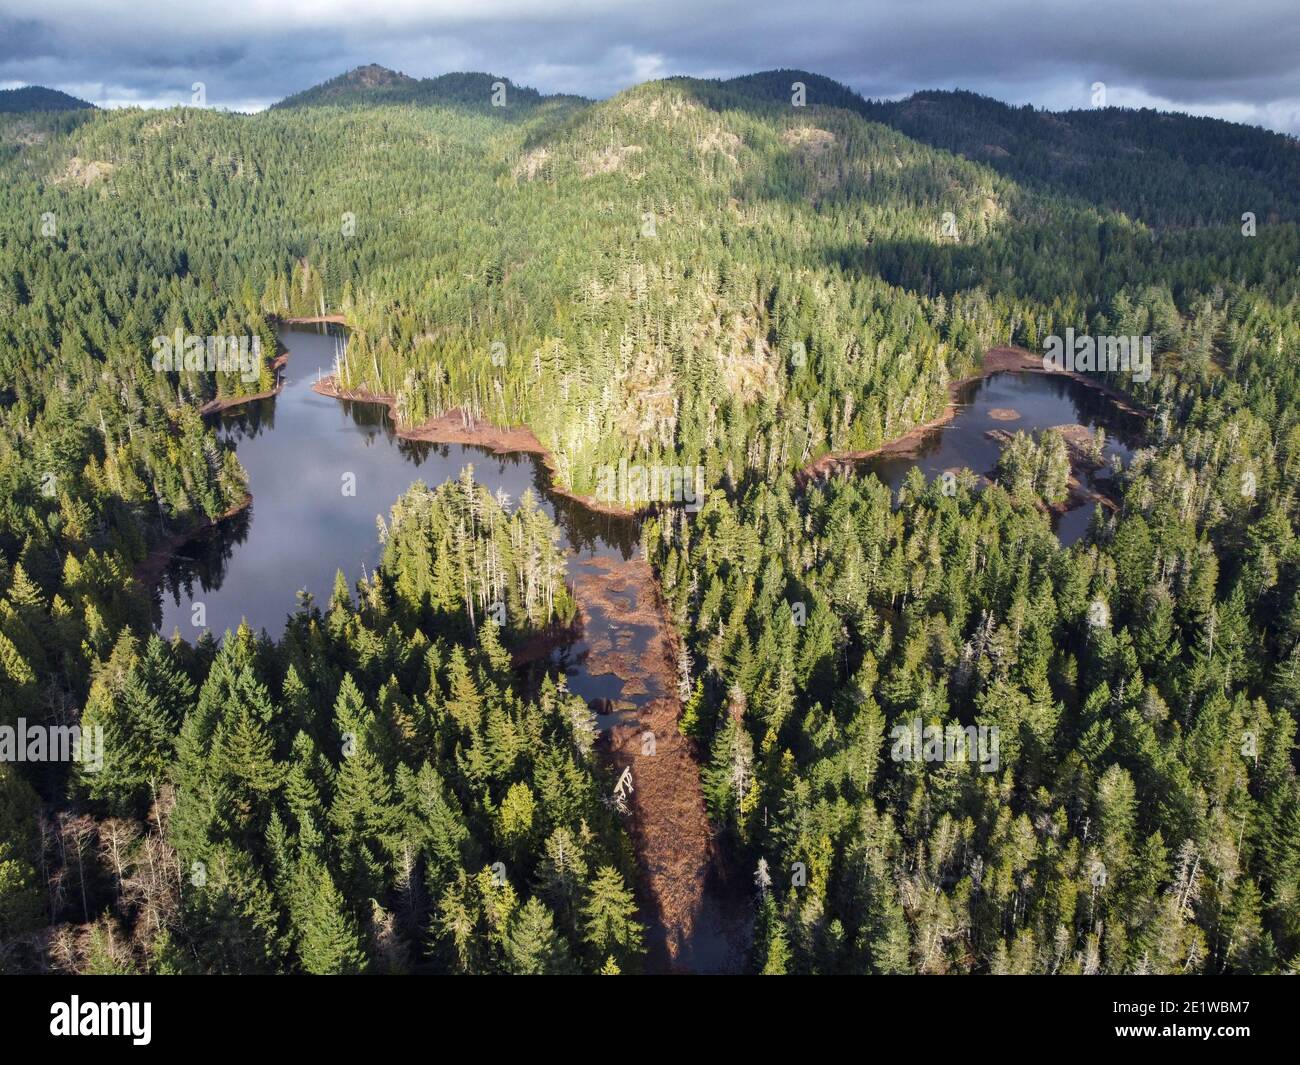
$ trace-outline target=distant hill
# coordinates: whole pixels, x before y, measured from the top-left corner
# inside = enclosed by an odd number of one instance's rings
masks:
[[[93,104],[60,91],[40,86],[27,86],[18,89],[0,90],[0,113],[16,113],[46,111],[66,111],[88,109],[95,109]]]
[[[765,104],[789,106],[793,103],[797,85],[802,86],[802,106],[836,107],[863,113],[869,107],[866,101],[852,89],[828,77],[800,69],[775,69],[723,80],[686,78],[666,80],[688,82],[702,90],[712,106],[744,107],[746,103],[755,102]]]
[[[710,109],[768,112],[790,108],[799,85],[802,104],[810,109],[835,108],[890,127],[911,139],[988,166],[1025,187],[1123,213],[1154,227],[1191,227],[1240,224],[1242,213],[1253,212],[1259,222],[1300,220],[1295,191],[1300,185],[1300,144],[1295,138],[1222,120],[1155,111],[1114,108],[1056,112],[1013,106],[967,91],[923,91],[899,101],[869,101],[845,84],[804,69],[776,69],[725,79],[668,78],[659,84],[680,87]],[[275,104],[282,109],[325,105],[355,107],[397,104],[452,107],[515,118],[533,114],[540,104],[589,103],[580,97],[548,96],[491,73],[461,72],[420,79],[374,64],[355,69]],[[504,85],[507,108],[491,107],[495,85]],[[539,127],[529,138],[529,149],[543,143],[548,131]],[[560,106],[557,113],[567,116],[572,108]]]
[[[504,86],[506,108],[530,109],[548,98],[533,89],[516,85],[507,78],[483,72],[455,72],[432,78],[417,79],[375,64],[369,64],[355,69],[283,100],[272,106],[282,109],[316,106],[371,106],[383,104],[446,105],[490,109],[496,85]]]
[[[901,101],[868,101],[850,88],[825,76],[798,69],[778,69],[722,80],[680,78],[668,80],[690,86],[697,98],[716,109],[792,105],[796,83],[802,85],[803,106],[840,108],[891,127],[910,138],[987,165],[1027,187],[1070,196],[1157,226],[1190,226],[1238,223],[1243,212],[1252,211],[1258,220],[1298,220],[1295,189],[1300,186],[1300,143],[1293,137],[1228,121],[1146,109],[1103,108],[1060,112],[1013,106],[969,91],[921,91]]]
[[[722,81],[654,80],[587,104],[506,86],[509,108],[490,107],[490,73],[420,79],[365,66],[262,113],[132,107],[0,115],[0,724],[79,705],[103,767],[0,763],[0,965],[7,972],[637,972],[642,943],[682,943],[681,968],[703,959],[688,931],[715,841],[722,868],[759,868],[721,911],[752,968],[775,972],[1276,972],[1300,969],[1300,785],[1293,766],[1300,698],[1300,224],[1267,225],[1243,239],[1240,212],[1300,216],[1291,141],[1230,124],[1125,110],[1049,115],[951,92],[874,105],[833,80],[786,69]],[[199,414],[273,389],[277,319],[340,315],[352,328],[332,374],[338,394],[391,398],[392,417],[320,399],[314,433],[368,433],[404,426],[507,426],[549,452],[549,474],[473,456],[496,497],[439,444],[418,472],[444,487],[416,493],[374,526],[384,544],[379,567],[315,600],[269,579],[260,591],[295,612],[276,642],[244,626],[217,641],[181,601],[226,579],[267,490],[199,555],[179,540],[248,502],[248,437],[273,428],[270,415],[231,433]],[[849,463],[944,416],[962,379],[1022,362],[984,355],[1009,343],[1035,354],[1067,334],[1130,364],[1099,377],[997,379],[1019,413],[1114,427],[1121,467],[1097,479],[1067,545],[1052,519],[1067,465],[1088,480],[1077,434],[1026,432],[996,461],[977,424],[953,461]],[[680,642],[615,631],[599,653],[629,678],[622,694],[663,692],[640,717],[681,743],[636,780],[636,838],[622,833],[582,692],[563,672],[584,650],[519,676],[512,657],[580,627],[580,597],[630,607]],[[571,576],[557,541],[590,558],[607,519],[540,498],[548,483],[579,498],[611,494],[645,510],[639,533]],[[149,343],[176,334],[258,340],[256,372],[206,371]],[[934,751],[885,752],[890,727],[926,717],[948,741],[976,721],[980,750]],[[349,509],[331,451],[304,440],[300,478]],[[1152,418],[1102,417],[1111,401],[1087,382],[1120,390]],[[181,896],[171,870],[201,862],[206,886]],[[369,531],[331,561],[379,558]],[[512,887],[486,875],[487,855],[510,861]],[[787,891],[782,870],[811,860],[814,874]],[[157,629],[159,599],[188,617]]]
[[[1256,127],[1215,119],[1144,109],[1104,108],[1058,112],[1014,106],[969,91],[923,91],[900,101],[868,101],[850,88],[825,76],[798,69],[778,69],[722,80],[680,78],[667,80],[689,86],[696,97],[713,108],[789,107],[800,83],[804,107],[837,107],[891,127],[915,140],[989,166],[1023,185],[1049,193],[1067,195],[1157,226],[1190,226],[1240,223],[1242,213],[1252,211],[1258,220],[1298,220],[1295,189],[1300,186],[1300,143],[1295,138]]]
[[[916,140],[955,152],[988,165],[1023,184],[1077,196],[1154,224],[1190,225],[1227,223],[1252,210],[1260,221],[1270,217],[1296,219],[1294,190],[1300,186],[1300,141],[1282,134],[1222,120],[1146,109],[1105,108],[1055,112],[1013,106],[968,91],[925,91],[896,102],[871,102],[859,110],[866,117],[888,124]]]
[[[776,69],[727,79],[721,84],[738,91],[752,93],[783,103],[791,103],[796,83],[803,86],[805,104],[840,107],[856,111],[866,105],[864,99],[852,89],[837,81],[822,75],[800,69]]]

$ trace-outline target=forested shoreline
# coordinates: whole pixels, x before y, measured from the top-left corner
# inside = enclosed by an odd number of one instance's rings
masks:
[[[574,613],[550,521],[528,500],[509,512],[471,479],[409,490],[383,522],[381,570],[298,607],[278,642],[248,630],[168,641],[150,632],[150,590],[132,578],[151,551],[241,505],[248,487],[237,457],[198,412],[273,390],[276,321],[342,318],[353,332],[334,376],[340,390],[390,397],[399,423],[413,428],[460,410],[470,421],[529,429],[553,460],[557,486],[582,498],[618,462],[703,469],[708,495],[698,515],[668,504],[643,523],[642,543],[683,640],[680,729],[695,747],[716,843],[754,878],[748,968],[756,972],[1294,972],[1300,963],[1300,801],[1294,737],[1300,705],[1300,500],[1300,298],[1296,147],[1221,123],[1222,163],[1118,110],[1075,120],[1094,146],[1145,144],[1154,162],[1143,172],[1027,163],[1057,132],[962,97],[879,107],[811,74],[783,70],[725,83],[669,78],[597,102],[517,93],[515,111],[480,101],[480,80],[387,81],[382,99],[349,80],[253,117],[192,109],[0,114],[0,721],[103,728],[104,766],[0,762],[0,969],[21,972],[638,972],[646,955],[635,852],[585,703],[550,682],[526,691],[509,650]],[[990,486],[910,479],[897,495],[872,477],[799,478],[826,454],[870,452],[943,414],[953,382],[979,373],[990,348],[1036,351],[1065,332],[1152,338],[1153,374],[1097,377],[1150,414],[1148,435],[1081,543],[1062,549],[1044,511],[1059,500],[1062,445],[1053,437],[1015,440]],[[899,759],[893,731],[914,722],[999,730],[999,766]],[[1014,138],[1015,158],[997,167],[953,153],[968,115]],[[206,367],[230,337],[261,353],[255,366]],[[176,336],[197,362],[159,369],[157,339]],[[791,106],[791,82],[806,84],[808,106]],[[1221,190],[1248,173],[1240,205]]]

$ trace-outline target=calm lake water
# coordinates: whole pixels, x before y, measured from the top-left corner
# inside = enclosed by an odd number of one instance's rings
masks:
[[[278,637],[304,589],[324,606],[339,568],[351,582],[377,565],[380,555],[376,521],[415,480],[436,486],[472,464],[475,478],[494,492],[506,492],[511,510],[529,488],[560,529],[572,579],[603,578],[602,559],[628,560],[639,546],[636,522],[594,512],[552,491],[549,470],[532,454],[495,455],[483,448],[402,440],[383,405],[340,401],[313,393],[312,383],[331,372],[342,334],[326,326],[283,328],[280,338],[290,353],[281,395],[217,415],[221,437],[233,443],[250,480],[252,507],[185,545],[172,560],[158,589],[156,623],[166,637],[176,630],[192,641],[206,628],[219,636],[246,620],[254,628]],[[1107,429],[1107,458],[1117,454],[1127,462],[1142,430],[1139,419],[1121,414],[1105,397],[1070,379],[1031,374],[1004,373],[967,385],[960,396],[961,410],[949,424],[925,434],[914,457],[879,457],[857,466],[897,488],[912,465],[919,465],[927,480],[961,466],[989,474],[996,465],[1001,446],[986,435],[990,429],[1033,430],[1074,423]],[[575,642],[552,653],[551,663],[567,675],[569,689],[597,705],[602,728],[636,715],[611,705],[639,708],[662,693],[654,676],[623,679],[612,672],[591,672],[587,659],[593,647],[618,648],[634,662],[650,641],[651,629],[608,614],[599,602],[586,601],[586,625]],[[737,965],[733,892],[708,882],[702,912],[681,961],[693,972],[730,971]],[[1066,544],[1084,534],[1093,509],[1089,504],[1059,518],[1058,533]],[[636,611],[635,589],[604,597],[616,613]],[[989,413],[998,407],[1018,411],[1017,421],[998,420]],[[345,475],[355,478],[355,495],[342,494]],[[203,604],[206,625],[194,625],[194,607]]]
[[[1085,478],[1085,485],[1104,490],[1112,456],[1118,456],[1127,465],[1142,436],[1142,418],[1125,412],[1103,394],[1069,377],[1032,373],[1002,372],[964,385],[958,396],[958,413],[950,422],[927,432],[912,455],[885,455],[862,461],[856,467],[859,473],[873,473],[896,491],[913,465],[918,466],[928,482],[946,471],[967,468],[979,474],[993,475],[1002,449],[1001,443],[987,434],[993,430],[1033,432],[1073,423],[1105,430],[1106,442],[1103,454],[1108,465]],[[1054,519],[1058,536],[1064,546],[1075,542],[1086,532],[1096,505],[1088,502]],[[1014,411],[1020,416],[1012,421],[995,418],[992,411]]]
[[[244,621],[277,637],[305,589],[323,605],[341,568],[350,583],[380,561],[376,521],[417,478],[434,487],[472,465],[478,481],[507,495],[512,508],[529,488],[560,528],[573,575],[602,557],[630,558],[638,543],[634,521],[595,513],[551,490],[550,473],[535,454],[496,455],[479,447],[405,440],[397,436],[386,406],[341,401],[313,393],[312,383],[331,372],[343,336],[330,326],[283,328],[280,338],[290,352],[282,394],[218,415],[220,435],[233,443],[250,479],[252,507],[182,547],[169,566],[159,589],[157,624],[166,636],[177,630],[192,640],[206,628],[219,636]],[[1141,419],[1121,412],[1107,397],[1067,377],[1007,372],[969,383],[959,397],[960,411],[952,421],[927,433],[912,456],[881,456],[858,464],[858,472],[875,474],[896,489],[914,464],[930,480],[945,470],[966,467],[986,475],[995,469],[1001,445],[987,435],[993,429],[1033,431],[1073,422],[1106,429],[1106,460],[1117,455],[1127,463],[1140,438]],[[646,628],[609,619],[599,605],[590,605],[584,634],[552,658],[568,675],[570,689],[586,698],[640,706],[661,692],[652,684],[624,693],[625,682],[611,673],[590,674],[583,665],[593,640],[635,650],[645,646]],[[1086,531],[1094,506],[1086,504],[1057,519],[1061,542],[1070,544]],[[999,420],[990,413],[999,408],[1019,413],[1016,420]],[[344,478],[355,481],[355,495],[343,495]],[[195,605],[202,603],[204,624],[196,624]]]
[[[290,353],[281,395],[218,414],[220,436],[233,443],[249,478],[252,507],[185,545],[169,565],[159,591],[157,623],[164,636],[176,630],[192,641],[206,628],[219,636],[244,621],[277,637],[298,605],[298,591],[307,590],[323,606],[340,568],[351,583],[377,565],[381,554],[376,521],[415,480],[437,486],[472,464],[476,479],[495,492],[505,492],[510,510],[529,489],[560,528],[573,568],[604,556],[628,559],[637,546],[637,530],[633,521],[595,513],[551,491],[550,473],[535,454],[496,455],[482,448],[406,440],[398,437],[385,405],[341,401],[314,393],[315,380],[332,372],[340,333],[327,327],[291,327],[279,334]],[[642,706],[658,689],[623,696],[623,681],[611,674],[589,674],[584,666],[590,639],[609,637],[634,647],[646,637],[641,626],[617,624],[593,607],[582,638],[552,656],[569,677],[569,689],[589,700],[606,699]],[[343,495],[345,475],[355,478],[355,495]],[[206,625],[194,625],[196,605],[203,604]]]

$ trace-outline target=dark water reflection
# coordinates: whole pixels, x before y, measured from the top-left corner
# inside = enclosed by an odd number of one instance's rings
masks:
[[[597,513],[553,491],[550,472],[536,455],[499,455],[471,446],[413,441],[399,437],[384,405],[338,401],[312,392],[313,381],[332,372],[340,335],[326,327],[284,328],[280,337],[290,352],[282,394],[218,416],[220,436],[233,443],[250,479],[253,506],[182,547],[167,568],[157,595],[156,625],[168,637],[175,629],[192,641],[206,628],[219,636],[246,620],[254,629],[280,636],[304,589],[323,605],[341,568],[350,583],[376,566],[381,555],[376,521],[417,478],[434,487],[473,465],[475,477],[514,508],[527,490],[560,528],[572,579],[599,579],[601,558],[629,559],[638,548],[638,528],[634,521]],[[986,435],[990,429],[1036,430],[1074,422],[1107,430],[1106,458],[1117,455],[1127,462],[1140,439],[1141,420],[1123,414],[1106,398],[1070,379],[1006,372],[968,385],[959,398],[963,407],[952,422],[925,435],[913,456],[882,456],[859,465],[897,489],[913,464],[930,480],[949,468],[993,472],[1001,446]],[[614,618],[594,599],[586,604],[585,630],[551,655],[551,666],[567,675],[569,688],[593,704],[603,728],[634,717],[649,699],[662,694],[655,676],[621,678],[612,673],[591,673],[587,663],[594,646],[625,651],[633,663],[648,644],[651,628]],[[735,967],[734,927],[744,922],[727,914],[718,897],[744,894],[711,886],[686,961],[688,969],[725,971]],[[1058,533],[1069,544],[1084,533],[1093,509],[1086,505],[1060,518]],[[615,611],[635,614],[635,590],[608,597]],[[999,407],[1017,411],[1017,421],[998,420],[990,413]],[[195,606],[206,610],[205,625],[193,625]],[[342,493],[348,474],[355,482],[355,496]]]
[[[1003,372],[966,384],[958,395],[959,411],[949,423],[927,432],[910,455],[881,455],[857,464],[860,473],[873,473],[896,490],[915,464],[929,482],[947,470],[969,469],[983,475],[993,475],[1001,452],[1002,444],[988,435],[991,430],[1035,432],[1049,428],[1077,423],[1092,429],[1103,428],[1107,440],[1102,454],[1108,465],[1116,455],[1127,465],[1142,439],[1143,421],[1140,416],[1125,412],[1103,393],[1069,377],[1032,373]],[[1093,516],[1094,504],[1084,503],[1055,519],[1056,531],[1063,545],[1069,545],[1084,535]],[[1085,485],[1104,491],[1109,470],[1106,466],[1085,478]],[[1008,421],[993,415],[997,411],[1015,411],[1020,417]]]
[[[310,385],[331,372],[342,337],[329,327],[284,328],[281,338],[290,352],[282,394],[217,416],[221,436],[234,444],[250,479],[253,506],[184,546],[169,564],[159,590],[156,622],[165,635],[177,630],[192,640],[206,627],[218,636],[246,621],[278,637],[304,590],[321,602],[328,598],[338,568],[352,581],[379,563],[377,520],[417,478],[436,486],[472,464],[476,478],[513,507],[530,490],[560,529],[572,568],[602,557],[630,558],[638,545],[635,521],[594,512],[553,490],[550,472],[536,455],[498,455],[474,446],[414,441],[398,437],[386,406],[317,396]],[[881,456],[859,464],[859,471],[873,473],[896,489],[914,464],[929,479],[962,466],[987,475],[994,470],[1002,446],[987,434],[993,429],[1034,431],[1071,422],[1106,429],[1106,459],[1116,456],[1127,462],[1140,439],[1142,420],[1119,410],[1108,398],[1070,378],[1003,372],[964,386],[959,413],[951,422],[926,434],[913,454]],[[641,706],[659,690],[623,694],[624,683],[613,674],[590,675],[584,664],[593,640],[607,638],[634,651],[645,646],[647,632],[637,625],[616,626],[598,605],[589,608],[586,633],[552,657],[575,691],[587,698]],[[1086,504],[1058,518],[1058,534],[1067,545],[1085,532],[1094,508]],[[1001,420],[992,413],[999,408],[1018,412],[1015,420]],[[194,608],[201,603],[206,615],[197,626]],[[355,483],[355,495],[344,495],[344,483]],[[1104,486],[1105,468],[1093,484]]]
[[[278,637],[304,590],[323,603],[340,568],[351,582],[379,563],[377,521],[416,478],[436,486],[472,464],[476,478],[513,507],[530,490],[559,527],[573,567],[601,557],[630,558],[638,543],[635,521],[597,513],[554,491],[550,472],[535,454],[497,455],[478,447],[399,438],[386,407],[374,403],[344,402],[315,394],[310,385],[331,371],[343,337],[331,327],[286,327],[281,336],[290,353],[282,394],[217,416],[222,437],[233,443],[250,478],[253,506],[184,546],[170,562],[159,590],[156,621],[161,631],[195,638],[206,628],[218,635],[246,621]],[[981,474],[993,473],[1002,446],[987,434],[993,429],[1033,431],[1073,422],[1106,430],[1105,457],[1128,461],[1142,434],[1141,418],[1123,413],[1107,397],[1069,378],[1007,372],[970,383],[961,391],[959,413],[950,423],[927,433],[912,454],[879,456],[858,465],[897,489],[913,464],[930,480],[947,470],[967,467]],[[636,625],[617,627],[598,605],[589,608],[586,633],[553,655],[553,662],[568,675],[571,689],[589,699],[641,706],[660,691],[623,693],[624,682],[612,674],[589,675],[584,662],[595,638],[635,650],[645,646],[647,631]],[[1086,503],[1057,519],[1058,535],[1067,545],[1085,533],[1094,507]],[[1001,420],[992,413],[999,408],[1017,412],[1016,420]],[[1104,488],[1106,468],[1087,480]],[[355,483],[355,495],[344,495],[344,483]],[[197,618],[194,608],[201,603],[206,616]]]
[[[290,352],[282,394],[218,415],[220,436],[233,443],[249,478],[252,507],[185,545],[170,562],[159,589],[156,622],[166,636],[177,630],[192,641],[206,628],[218,636],[247,620],[252,628],[280,636],[304,589],[323,605],[341,568],[351,582],[377,565],[381,554],[376,521],[416,479],[433,486],[458,477],[464,466],[473,465],[475,478],[516,508],[524,492],[531,491],[558,526],[573,566],[597,557],[630,558],[639,541],[635,522],[594,512],[553,491],[550,472],[536,455],[497,455],[479,447],[408,440],[398,436],[386,407],[380,404],[340,401],[316,394],[311,387],[318,377],[331,374],[340,335],[325,326],[282,329],[281,339]],[[616,676],[589,676],[584,669],[586,638],[597,638],[612,623],[595,610],[583,639],[556,654],[556,662],[568,673],[570,689],[589,699],[621,697],[623,684]],[[204,625],[193,624],[198,603],[205,609]],[[345,483],[355,483],[355,495],[344,495]],[[610,638],[628,639],[620,630]],[[633,643],[644,635],[631,631]]]

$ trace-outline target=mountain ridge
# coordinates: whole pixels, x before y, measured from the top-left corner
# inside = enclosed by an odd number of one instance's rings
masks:
[[[49,111],[96,110],[95,105],[59,90],[37,85],[29,85],[13,89],[0,90],[0,113],[23,113]]]
[[[286,97],[272,105],[272,109],[284,110],[312,106],[361,106],[387,104],[427,105],[432,104],[468,106],[479,108],[493,107],[494,100],[501,100],[496,109],[522,105],[524,109],[530,109],[546,100],[571,99],[563,94],[543,94],[532,88],[518,85],[503,76],[477,71],[449,72],[429,78],[416,78],[401,72],[372,63],[360,66],[319,84]]]
[[[898,101],[869,101],[859,113],[869,120],[884,123],[911,138],[984,164],[1028,187],[1082,198],[1152,224],[1191,226],[1253,213],[1258,219],[1296,219],[1292,190],[1300,186],[1300,140],[1282,133],[1228,120],[1143,108],[1100,107],[1056,112],[1024,105],[1018,107],[966,90],[924,90]],[[1185,188],[1178,202],[1154,204],[1148,187],[1152,171],[1174,176]]]

